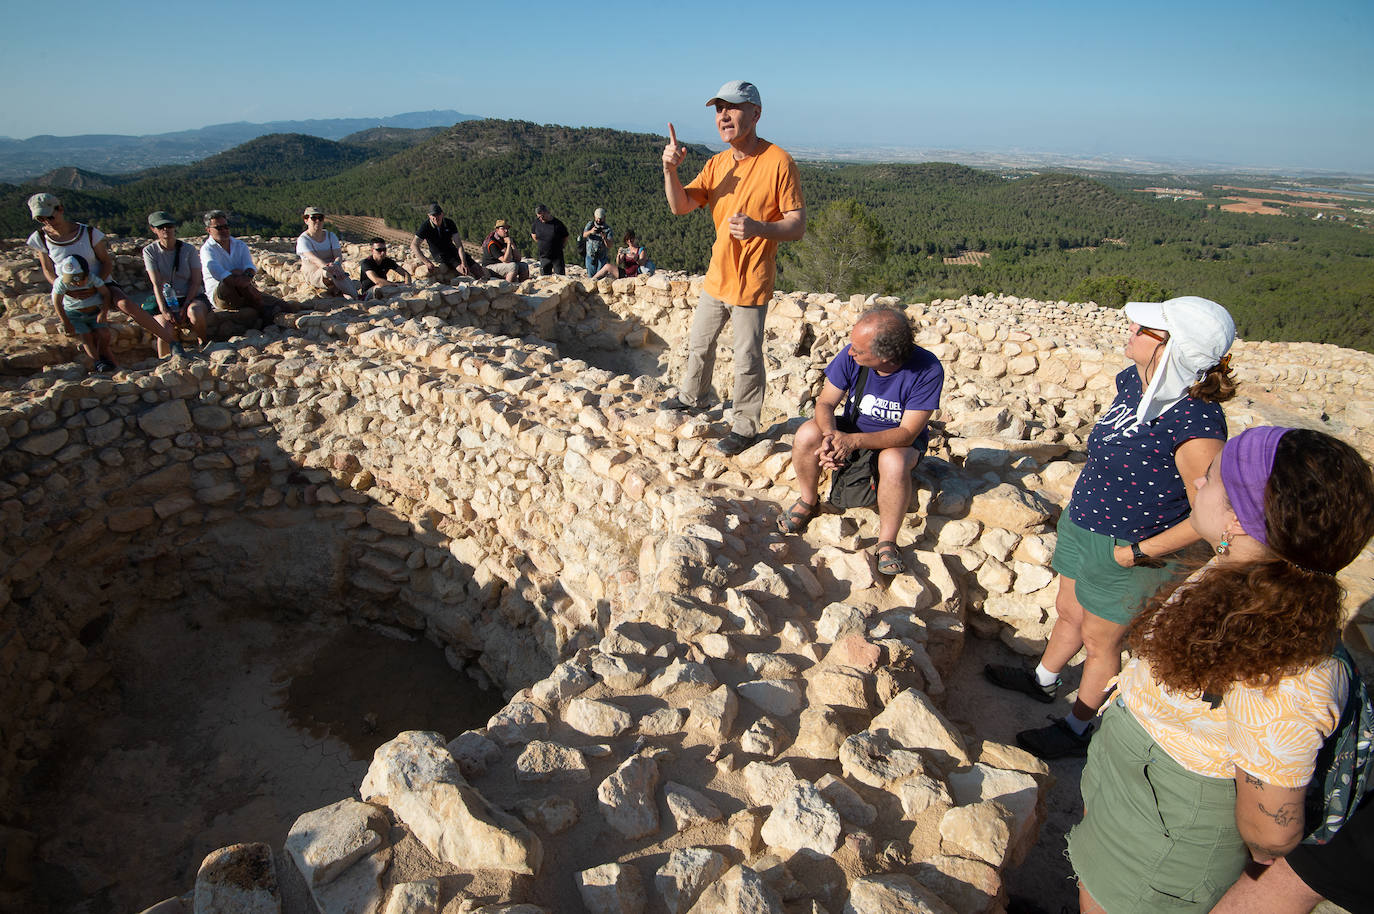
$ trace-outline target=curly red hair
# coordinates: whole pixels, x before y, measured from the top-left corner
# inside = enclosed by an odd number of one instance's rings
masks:
[[[1374,533],[1374,472],[1352,447],[1324,433],[1298,429],[1281,437],[1265,492],[1265,526],[1272,558],[1247,563],[1220,563],[1206,569],[1198,578],[1171,586],[1156,594],[1129,627],[1127,644],[1136,655],[1148,661],[1156,678],[1168,689],[1186,694],[1222,693],[1235,682],[1264,689],[1328,656],[1336,642],[1344,590],[1333,575],[1355,558]]]

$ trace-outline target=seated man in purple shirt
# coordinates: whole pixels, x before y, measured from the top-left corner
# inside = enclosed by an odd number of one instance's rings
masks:
[[[879,572],[894,575],[905,570],[895,541],[913,489],[911,474],[926,449],[928,441],[927,422],[938,405],[945,372],[935,356],[915,344],[910,325],[900,312],[879,308],[864,312],[851,332],[850,343],[826,367],[824,388],[817,400],[814,417],[797,429],[791,456],[801,495],[778,521],[784,533],[801,533],[819,509],[818,484],[821,466],[838,471],[857,448],[877,451],[877,503],[879,514],[879,540],[875,549]],[[847,404],[843,416],[834,414],[841,403]],[[862,387],[857,403],[853,394]]]

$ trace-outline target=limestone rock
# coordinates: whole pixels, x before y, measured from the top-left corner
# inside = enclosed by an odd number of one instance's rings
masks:
[[[670,914],[681,914],[691,908],[705,888],[717,880],[725,870],[725,858],[719,853],[706,847],[690,847],[673,850],[666,861],[655,873],[655,884]]]
[[[796,680],[767,679],[742,682],[736,687],[739,695],[749,701],[765,713],[781,717],[789,716],[799,710],[803,703],[803,688]]]
[[[639,733],[644,736],[662,736],[680,733],[687,719],[687,711],[679,708],[663,708],[640,717],[638,728]]]
[[[590,776],[584,755],[576,749],[545,740],[531,740],[515,762],[516,778],[522,781],[575,783],[587,780]]]
[[[557,834],[567,830],[579,820],[580,813],[575,801],[558,795],[540,798],[526,798],[521,800],[518,807],[520,814],[525,821],[542,829],[550,834]]]
[[[833,708],[816,703],[802,711],[799,721],[797,738],[793,744],[793,751],[806,757],[822,759],[838,759],[841,744],[850,734],[840,714]]]
[[[954,910],[933,892],[921,885],[909,876],[898,874],[862,877],[851,884],[849,897],[843,909],[843,914],[957,914]]]
[[[816,781],[816,787],[831,805],[839,812],[843,819],[857,826],[866,828],[877,820],[877,809],[866,801],[851,787],[844,781],[831,774],[826,774]]]
[[[138,426],[151,438],[165,438],[191,431],[193,427],[192,417],[184,400],[175,399],[157,405],[138,416]]]
[[[777,755],[785,745],[786,735],[777,722],[767,717],[761,717],[740,736],[739,744],[742,752],[771,758]]]
[[[682,688],[695,687],[714,687],[718,683],[710,668],[702,663],[674,661],[649,682],[649,692],[656,696],[663,697],[671,694]]]
[[[280,914],[281,906],[271,846],[260,843],[232,845],[213,851],[205,857],[197,873],[194,900],[194,914]]]
[[[487,735],[499,744],[507,746],[526,743],[534,739],[541,739],[548,735],[549,721],[547,713],[537,705],[530,702],[517,701],[511,703],[489,719],[486,729]]]
[[[679,833],[698,824],[721,821],[723,814],[716,804],[703,794],[691,788],[673,781],[667,781],[664,787],[665,802]]]
[[[964,806],[956,806],[946,812],[940,823],[941,847],[944,852],[973,856],[997,867],[1002,866],[1010,843],[1011,833],[1009,825],[1010,815],[1005,808],[991,800]]]
[[[489,765],[501,756],[499,747],[480,730],[469,730],[447,743],[447,749],[454,758],[465,778],[477,778],[485,774]]]
[[[1002,890],[1002,880],[997,869],[983,862],[962,857],[936,855],[912,866],[912,874],[921,884],[933,890],[953,908],[961,914],[986,914],[994,909]]]
[[[647,903],[641,876],[636,866],[627,864],[609,863],[578,872],[575,878],[583,903],[591,914],[642,914]]]
[[[285,848],[308,885],[312,887],[330,882],[355,862],[383,845],[387,826],[385,814],[377,807],[351,799],[345,799],[329,806],[302,814],[291,827],[285,842]]]
[[[938,804],[949,805],[953,803],[949,790],[944,783],[927,775],[921,775],[906,779],[898,786],[897,793],[905,818],[914,819],[932,806]]]
[[[961,734],[932,703],[924,693],[910,688],[897,696],[871,721],[869,729],[875,732],[884,732],[895,742],[907,748],[925,750],[946,768],[966,766],[971,762]]]
[[[659,819],[655,796],[659,775],[658,765],[653,759],[640,755],[635,755],[625,761],[599,785],[597,792],[600,809],[607,823],[627,839],[636,839],[655,833],[659,827]]]
[[[703,735],[715,741],[723,741],[730,737],[738,711],[738,701],[729,686],[721,685],[710,694],[689,703],[686,727],[689,731]]]
[[[776,806],[798,780],[790,765],[786,763],[774,765],[761,762],[751,762],[743,770],[746,792],[751,804],[757,806]]]
[[[569,702],[565,714],[565,721],[574,729],[591,736],[607,738],[614,738],[629,729],[634,723],[629,713],[608,702],[580,698],[576,698]]]
[[[594,684],[595,679],[589,671],[579,664],[570,661],[566,661],[557,665],[549,675],[531,688],[531,694],[534,700],[546,706],[553,706],[579,694]]]
[[[519,820],[491,806],[480,793],[467,784],[438,734],[424,731],[407,731],[379,747],[360,790],[365,801],[381,796],[395,814],[436,859],[466,868],[483,867],[532,874],[538,871],[543,856],[540,842]]]
[[[917,752],[900,748],[885,736],[867,730],[847,738],[840,748],[840,760],[844,775],[870,787],[889,789],[907,778],[925,773],[925,765]]]
[[[425,879],[427,880],[402,883],[393,887],[383,914],[439,914],[440,887],[437,879]]]
[[[689,910],[690,914],[784,914],[781,900],[776,894],[753,869],[742,865],[736,865],[710,884]]]
[[[792,786],[766,820],[761,833],[766,845],[791,851],[810,850],[823,855],[831,854],[838,846],[841,829],[840,816],[813,784],[800,780]]]
[[[1018,865],[1035,841],[1044,815],[1042,799],[1037,779],[1031,774],[1025,772],[992,767],[981,762],[966,770],[951,774],[948,780],[954,801],[962,806],[995,800],[1009,815],[1010,845],[1008,856],[1010,865]]]

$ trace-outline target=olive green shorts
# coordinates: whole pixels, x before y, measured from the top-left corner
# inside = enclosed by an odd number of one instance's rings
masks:
[[[1094,900],[1109,914],[1142,914],[1165,911],[1208,912],[1241,874],[1249,855],[1235,823],[1235,780],[1206,777],[1190,772],[1173,760],[1118,700],[1107,708],[1100,730],[1093,738],[1081,784],[1086,816],[1068,834],[1068,854],[1077,876]]]
[[[1091,532],[1073,522],[1066,507],[1058,523],[1056,545],[1052,560],[1052,568],[1062,576],[1074,579],[1077,602],[1087,611],[1100,618],[1119,624],[1127,624],[1159,588],[1175,576],[1178,563],[1168,562],[1161,568],[1135,567],[1127,568],[1120,565],[1113,556],[1114,546],[1130,544],[1112,537]]]

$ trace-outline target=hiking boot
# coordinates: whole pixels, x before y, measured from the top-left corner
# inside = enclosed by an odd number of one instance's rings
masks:
[[[1050,703],[1055,700],[1061,679],[1047,686],[1040,685],[1033,672],[1022,666],[987,664],[983,670],[986,680],[1001,688],[1023,693],[1043,703]]]
[[[100,360],[95,362],[92,369],[94,373],[108,373],[116,370],[116,366],[112,361],[106,360]]]
[[[688,404],[678,396],[674,396],[659,403],[658,408],[665,411],[681,411],[694,414],[700,414],[706,412],[706,408],[699,405]]]
[[[1064,718],[1054,718],[1052,724],[1044,727],[1022,731],[1017,734],[1016,740],[1019,746],[1034,755],[1044,760],[1050,760],[1067,757],[1086,757],[1094,728],[1091,724],[1081,737],[1075,733]]]
[[[752,446],[757,441],[757,436],[744,436],[732,431],[715,443],[715,450],[726,456],[736,456]]]

